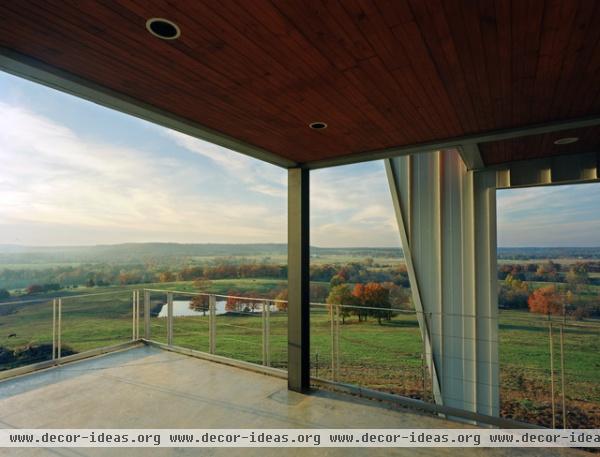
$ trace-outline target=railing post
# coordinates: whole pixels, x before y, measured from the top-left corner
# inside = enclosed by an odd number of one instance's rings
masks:
[[[266,338],[266,366],[271,366],[270,357],[271,353],[270,348],[270,312],[271,302],[267,300],[266,307],[266,322],[265,320],[266,326],[265,334]]]
[[[150,317],[150,293],[148,290],[144,290],[144,336],[146,340],[150,340],[151,336]]]
[[[140,340],[140,291],[138,288],[136,291],[136,340]]]
[[[58,298],[58,316],[57,337],[57,354],[58,352],[57,358],[60,359],[61,357],[61,353],[62,343],[61,339],[62,327],[62,298]]]
[[[426,371],[427,363],[427,351],[425,339],[421,336],[422,347],[421,350],[421,365],[422,387],[422,394],[424,399],[429,397],[426,397],[427,389],[427,375]],[[417,315],[417,317],[417,323],[419,320]]]
[[[270,302],[265,300],[262,304],[262,355],[263,365],[270,366]]]
[[[57,347],[56,338],[56,320],[57,308],[56,310],[57,301],[55,297],[52,302],[53,310],[52,335],[52,360],[56,360],[56,351]]]
[[[552,429],[556,428],[555,398],[554,374],[554,370],[553,339],[553,334],[552,321],[550,315],[548,315],[549,323],[549,343],[550,365],[550,370],[551,392],[551,396],[552,418]]]
[[[211,294],[209,297],[209,354],[215,354],[216,350],[216,296]]]
[[[332,381],[339,381],[339,338],[340,328],[339,324],[340,316],[340,305],[331,304],[329,307],[331,339],[331,363]]]
[[[563,429],[567,429],[566,399],[565,388],[566,388],[565,379],[564,351],[564,321],[560,328],[560,352],[561,374],[561,385],[562,405],[563,425]]]
[[[336,368],[336,380],[339,380],[340,362],[340,348],[339,344],[340,332],[340,305],[336,305],[335,310],[335,331],[336,329],[335,338],[335,350],[336,362],[335,360]]]
[[[335,358],[335,335],[334,312],[334,305],[330,303],[329,307],[330,327],[330,336],[331,356],[330,354],[331,360],[331,377],[332,381],[336,381]]]
[[[266,343],[267,339],[266,334],[266,309],[267,305],[266,302],[262,302],[261,319],[262,317],[262,365],[266,365],[267,358],[266,351]]]
[[[167,344],[172,346],[173,342],[173,293],[168,291],[167,296]]]
[[[136,337],[136,290],[133,290],[132,293],[132,341],[135,341]]]

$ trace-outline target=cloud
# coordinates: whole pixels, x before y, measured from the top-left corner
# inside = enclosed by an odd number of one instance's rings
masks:
[[[389,189],[382,162],[361,164],[316,171],[311,174],[311,243],[326,246],[400,246],[400,241]]]
[[[358,165],[311,172],[311,243],[316,245],[331,246],[387,246],[400,244],[386,178],[382,166],[369,166]],[[210,143],[173,131],[164,130],[163,133],[183,148],[209,159],[233,179],[239,180],[245,184],[250,191],[273,197],[285,198],[286,194],[285,172],[271,166]]]
[[[164,134],[178,145],[192,152],[208,158],[233,178],[246,184],[249,190],[276,198],[286,198],[286,190],[285,173],[274,166],[243,155],[214,144],[172,130],[162,129]]]
[[[497,191],[498,241],[499,246],[581,246],[600,245],[600,194],[600,183],[567,185],[504,190]]]
[[[218,191],[202,187],[203,181],[208,181],[210,170],[190,169],[189,164],[168,156],[154,156],[147,151],[88,140],[72,130],[30,110],[0,102],[0,192],[3,200],[0,208],[3,242],[12,242],[17,239],[24,244],[53,244],[55,238],[64,240],[63,232],[67,229],[80,244],[86,231],[95,235],[87,243],[106,243],[128,241],[236,242],[283,242],[285,238],[285,199],[269,203],[259,200],[232,201],[219,195]],[[10,227],[48,227],[47,233],[38,230],[30,236],[25,232],[10,234]],[[247,184],[247,180],[238,184],[242,193]],[[122,239],[122,233],[127,233],[128,239]],[[260,190],[261,182],[253,185]],[[207,151],[209,157],[217,152]],[[264,194],[271,189],[261,189]]]
[[[156,135],[171,140],[181,154],[161,154],[141,148],[120,146],[118,141],[89,139],[82,128],[75,130],[22,106],[0,102],[0,243],[45,244],[86,244],[134,241],[225,242],[286,242],[286,171],[195,138],[158,127],[145,130],[145,135]],[[323,246],[396,246],[400,244],[391,200],[383,167],[380,163],[370,163],[315,171],[311,173],[311,243]],[[500,245],[600,245],[600,183],[498,191],[498,237]],[[197,160],[207,160],[210,166],[201,166]]]
[[[85,124],[94,122],[94,112],[82,104],[76,108],[84,121],[71,128],[57,120],[60,116],[50,118],[26,107],[20,102],[5,103],[0,100],[0,243],[41,244],[87,244],[156,241],[195,242],[286,242],[286,214],[287,174],[285,170],[186,135],[138,121],[147,145],[167,139],[173,147],[168,155],[138,147],[121,145],[133,143],[125,137],[98,139],[89,135]],[[389,246],[400,245],[385,173],[381,164],[363,164],[311,172],[311,243],[323,246]],[[111,118],[103,116],[104,131],[111,131]],[[137,122],[125,134],[135,138]]]

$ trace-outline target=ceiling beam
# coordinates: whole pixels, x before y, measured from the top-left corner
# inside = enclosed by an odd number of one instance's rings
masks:
[[[497,181],[497,188],[506,188],[525,187],[596,182],[600,180],[600,153],[596,152],[568,154],[550,157],[533,159],[506,164],[501,164],[488,168],[496,171]]]
[[[475,164],[479,163],[479,166],[473,169],[483,168],[484,164],[477,161],[475,147],[480,143],[499,141],[566,130],[589,127],[600,125],[600,115],[531,125],[514,128],[497,130],[439,140],[423,143],[350,154],[334,158],[314,161],[300,164],[301,168],[315,169],[346,165],[368,161],[385,159],[404,155],[415,154],[445,149],[458,149],[463,151],[463,156]]]
[[[279,156],[271,152],[219,132],[166,111],[104,87],[6,48],[0,47],[0,70],[87,100],[95,103],[154,123],[249,156],[285,168],[290,168],[298,165],[292,161]]]
[[[461,146],[458,150],[459,153],[468,170],[475,170],[485,168],[485,165],[480,152],[479,147],[477,143],[469,143]]]

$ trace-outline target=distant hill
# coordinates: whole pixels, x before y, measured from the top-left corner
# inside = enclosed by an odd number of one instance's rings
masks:
[[[287,255],[287,244],[211,244],[149,243],[127,243],[123,244],[88,246],[55,246],[51,247],[37,246],[0,245],[0,264],[78,263],[134,263],[160,259],[164,260],[194,257],[227,257],[231,256],[240,257],[260,256],[265,257]],[[311,247],[311,255],[315,256],[324,255],[348,255],[366,257],[403,257],[402,250],[398,248],[371,248],[367,247],[353,248],[329,248]]]
[[[282,243],[260,244],[215,244],[211,243],[199,244],[164,243],[127,243],[125,244],[86,246],[58,246],[48,247],[40,246],[0,245],[0,266],[8,264],[29,264],[33,265],[46,264],[78,263],[87,264],[99,263],[118,264],[135,264],[148,262],[159,263],[177,263],[193,257],[281,257],[287,255],[287,245]],[[600,259],[600,247],[499,247],[498,258],[519,260],[534,259],[565,258]],[[403,258],[402,248],[381,248],[365,247],[331,248],[311,246],[311,255],[315,257],[336,255],[358,258],[374,257]]]
[[[67,262],[76,263],[135,263],[158,259],[168,259],[201,256],[227,256],[286,255],[286,246],[282,244],[187,244],[171,243],[127,243],[125,244],[86,246],[30,246],[0,245],[0,263],[63,263]]]
[[[498,250],[498,258],[501,259],[527,260],[532,259],[545,259],[568,258],[595,259],[600,259],[600,247],[500,247]]]

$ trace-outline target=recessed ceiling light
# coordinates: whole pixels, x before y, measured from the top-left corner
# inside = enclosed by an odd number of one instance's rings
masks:
[[[564,145],[574,143],[578,141],[580,139],[577,137],[566,137],[555,140],[554,143],[556,145]]]
[[[173,22],[163,18],[151,18],[146,21],[146,27],[149,32],[153,35],[159,38],[166,40],[173,40],[178,38],[181,34],[180,28]]]
[[[318,130],[326,129],[327,128],[327,124],[319,121],[320,122],[313,122],[309,124],[309,126],[311,129]]]

